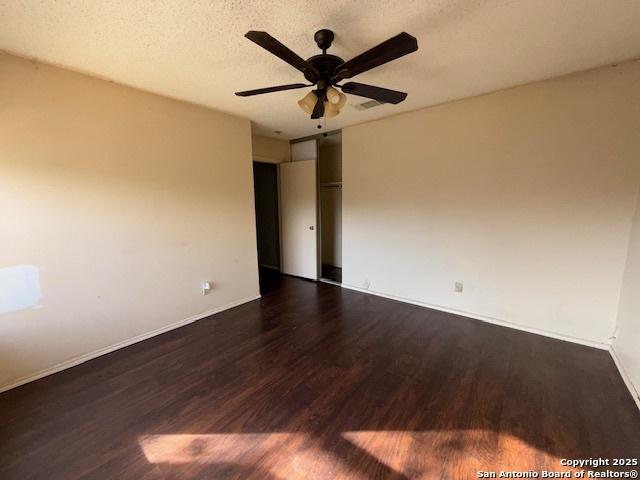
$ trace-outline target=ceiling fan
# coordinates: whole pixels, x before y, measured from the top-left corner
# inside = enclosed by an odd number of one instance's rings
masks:
[[[340,57],[325,53],[334,40],[334,33],[326,28],[315,32],[314,39],[322,53],[305,60],[266,32],[258,31],[248,31],[245,37],[267,50],[300,71],[311,84],[296,83],[239,92],[235,94],[243,97],[313,86],[317,87],[298,102],[301,108],[314,119],[325,117],[330,118],[337,115],[346,101],[346,96],[333,88],[338,86],[343,92],[376,100],[385,103],[399,104],[407,97],[407,93],[355,82],[338,83],[345,80],[418,50],[417,39],[405,32],[399,34],[372,48],[346,62]]]

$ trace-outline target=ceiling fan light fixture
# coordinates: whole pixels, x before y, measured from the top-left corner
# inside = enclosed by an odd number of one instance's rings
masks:
[[[298,101],[298,104],[303,111],[308,114],[311,114],[315,105],[317,101],[317,96],[312,90],[304,97]]]
[[[339,98],[337,104],[336,102],[336,106],[338,109],[342,109],[342,107],[346,104],[347,98],[348,97],[344,94],[340,92],[338,92]]]

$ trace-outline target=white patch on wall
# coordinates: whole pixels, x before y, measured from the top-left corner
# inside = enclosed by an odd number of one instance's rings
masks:
[[[32,308],[37,306],[42,296],[40,285],[39,271],[37,267],[28,265],[18,265],[9,267],[0,268],[0,314]]]

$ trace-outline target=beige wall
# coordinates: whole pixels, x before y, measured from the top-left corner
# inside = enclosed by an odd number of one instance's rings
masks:
[[[639,195],[633,223],[633,227],[631,235],[618,316],[618,326],[617,337],[614,342],[613,348],[625,371],[635,387],[635,393],[640,406],[640,398],[638,394],[640,390],[640,195]]]
[[[588,341],[608,343],[615,328],[619,296],[638,184],[640,153],[640,64],[635,62],[533,84],[343,129],[343,258],[344,282],[348,285]],[[464,293],[453,293],[455,281],[464,282]]]
[[[245,301],[258,295],[257,270],[251,164],[251,137],[249,121],[0,53],[0,309],[0,388],[69,360],[223,306]],[[200,284],[205,280],[214,281],[214,290],[203,297]]]
[[[289,140],[277,139],[254,134],[252,137],[252,151],[253,159],[257,161],[269,163],[281,163],[291,160]]]

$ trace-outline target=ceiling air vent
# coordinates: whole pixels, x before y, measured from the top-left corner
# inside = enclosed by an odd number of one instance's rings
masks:
[[[382,102],[375,100],[371,100],[360,104],[355,105],[351,105],[354,109],[362,111],[365,110],[381,105],[382,105],[386,102]]]

